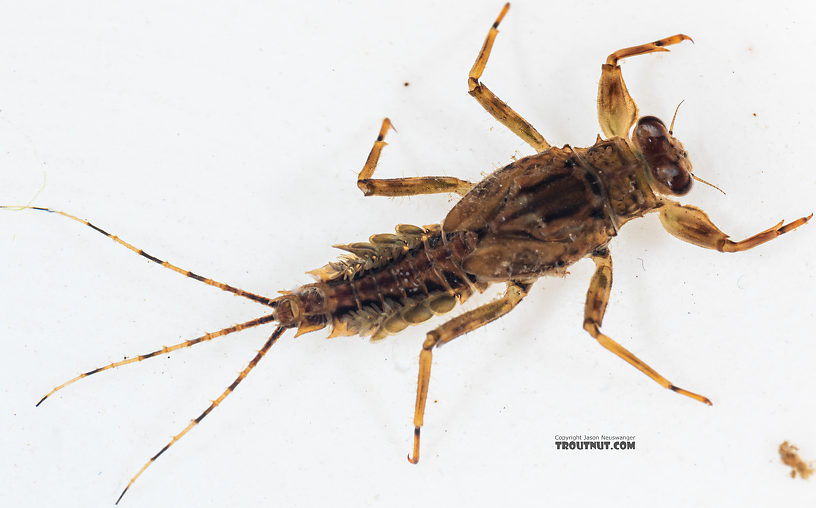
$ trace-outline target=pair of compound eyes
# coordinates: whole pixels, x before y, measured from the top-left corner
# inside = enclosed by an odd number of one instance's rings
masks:
[[[633,139],[642,153],[647,162],[650,169],[652,178],[661,186],[666,188],[671,194],[680,195],[686,194],[690,190],[692,182],[690,167],[685,150],[673,137],[661,120],[652,116],[647,116],[639,119],[635,129]]]

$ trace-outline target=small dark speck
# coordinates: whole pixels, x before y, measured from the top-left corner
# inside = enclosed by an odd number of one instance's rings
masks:
[[[753,112],[755,113],[752,113],[753,118],[754,117],[757,117],[757,113]]]
[[[404,81],[404,86],[406,87],[410,86],[410,82],[406,81],[405,83]]]

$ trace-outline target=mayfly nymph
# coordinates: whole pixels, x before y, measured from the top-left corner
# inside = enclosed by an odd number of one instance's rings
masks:
[[[507,287],[500,298],[457,316],[428,332],[419,356],[419,370],[413,424],[413,448],[407,459],[417,464],[434,349],[507,314],[523,300],[538,277],[564,274],[569,266],[586,257],[596,264],[586,297],[583,327],[599,344],[668,389],[709,405],[708,397],[678,387],[600,330],[612,286],[612,261],[608,243],[628,221],[656,211],[666,231],[683,241],[723,252],[736,252],[750,249],[806,224],[813,214],[788,223],[781,222],[742,241],[732,241],[700,209],[673,201],[689,192],[695,179],[688,153],[673,133],[673,120],[668,126],[655,116],[641,116],[623,80],[619,62],[628,57],[666,51],[667,47],[691,39],[683,33],[613,52],[602,66],[596,110],[603,135],[590,147],[552,146],[535,128],[480,82],[501,22],[510,7],[506,3],[491,28],[468,76],[469,92],[484,109],[534,149],[536,154],[517,160],[475,183],[452,177],[420,177],[381,179],[373,177],[392,122],[385,119],[356,183],[366,196],[408,196],[437,193],[455,193],[463,196],[439,224],[427,226],[397,225],[394,234],[374,234],[368,241],[336,246],[348,252],[342,258],[310,272],[316,280],[274,298],[255,294],[197,274],[156,257],[85,220],[61,211],[40,207],[24,208],[54,213],[86,225],[145,258],[188,277],[261,304],[269,309],[265,315],[200,337],[88,371],[52,389],[40,402],[65,386],[90,375],[178,350],[252,327],[275,322],[275,330],[241,373],[203,412],[176,435],[131,478],[116,503],[148,466],[218,406],[240,383],[287,330],[294,329],[296,335],[327,328],[331,337],[354,335],[367,336],[376,341],[454,309],[456,305],[498,283]]]

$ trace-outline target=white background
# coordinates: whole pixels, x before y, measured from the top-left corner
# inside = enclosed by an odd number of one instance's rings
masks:
[[[806,458],[816,458],[814,307],[816,229],[811,225],[745,254],[725,255],[684,244],[666,234],[654,216],[627,225],[612,245],[616,279],[603,329],[675,383],[713,399],[711,408],[667,391],[600,347],[581,328],[584,296],[593,267],[587,260],[572,267],[570,277],[541,280],[513,314],[437,351],[419,465],[409,465],[418,351],[429,322],[374,346],[359,338],[323,339],[321,333],[283,339],[226,402],[149,468],[123,499],[123,506],[284,506],[587,505],[800,505],[816,500],[816,484],[790,479],[776,454],[780,441],[793,440]],[[47,179],[34,204],[66,210],[187,269],[266,295],[310,281],[303,273],[337,256],[330,244],[358,241],[402,223],[438,223],[455,200],[451,197],[363,198],[354,183],[385,114],[397,125],[376,174],[386,177],[444,174],[474,180],[532,151],[482,110],[466,93],[466,75],[500,6],[500,1],[376,3],[204,2],[196,6],[147,2],[50,2],[37,8],[16,3],[3,9],[0,36],[0,203],[25,204]],[[161,269],[77,223],[44,213],[0,212],[0,383],[2,411],[0,415],[0,504],[7,506],[110,506],[139,467],[227,386],[272,331],[269,326],[82,380],[35,409],[33,404],[50,388],[82,371],[259,316],[265,308]],[[696,39],[664,54],[636,57],[624,63],[624,76],[642,112],[668,119],[683,98],[675,131],[690,153],[698,175],[724,188],[726,196],[699,184],[683,201],[703,207],[720,227],[738,239],[816,210],[813,8],[772,2],[529,2],[515,2],[503,24],[483,81],[554,144],[591,145],[598,130],[594,101],[601,62],[614,50],[683,31]],[[636,451],[583,452],[555,450],[555,434],[635,434]]]

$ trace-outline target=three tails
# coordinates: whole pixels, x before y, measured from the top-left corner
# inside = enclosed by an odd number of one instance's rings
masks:
[[[56,214],[80,223],[109,238],[121,245],[151,261],[185,276],[203,283],[251,300],[272,308],[273,312],[260,317],[191,339],[144,354],[139,355],[85,372],[55,387],[37,402],[36,407],[56,392],[80,379],[108,370],[186,348],[240,331],[276,321],[281,321],[276,309],[281,299],[274,299],[237,288],[196,274],[153,256],[112,234],[83,219],[61,211],[48,208],[24,206],[20,207],[0,205],[0,209],[11,210],[33,210]],[[272,346],[290,326],[281,322],[255,356],[221,395],[210,404],[198,417],[193,420],[178,434],[157,453],[148,460],[144,465],[130,480],[116,502],[116,505],[140,475],[163,453],[200,422],[228,396],[259,362]]]

